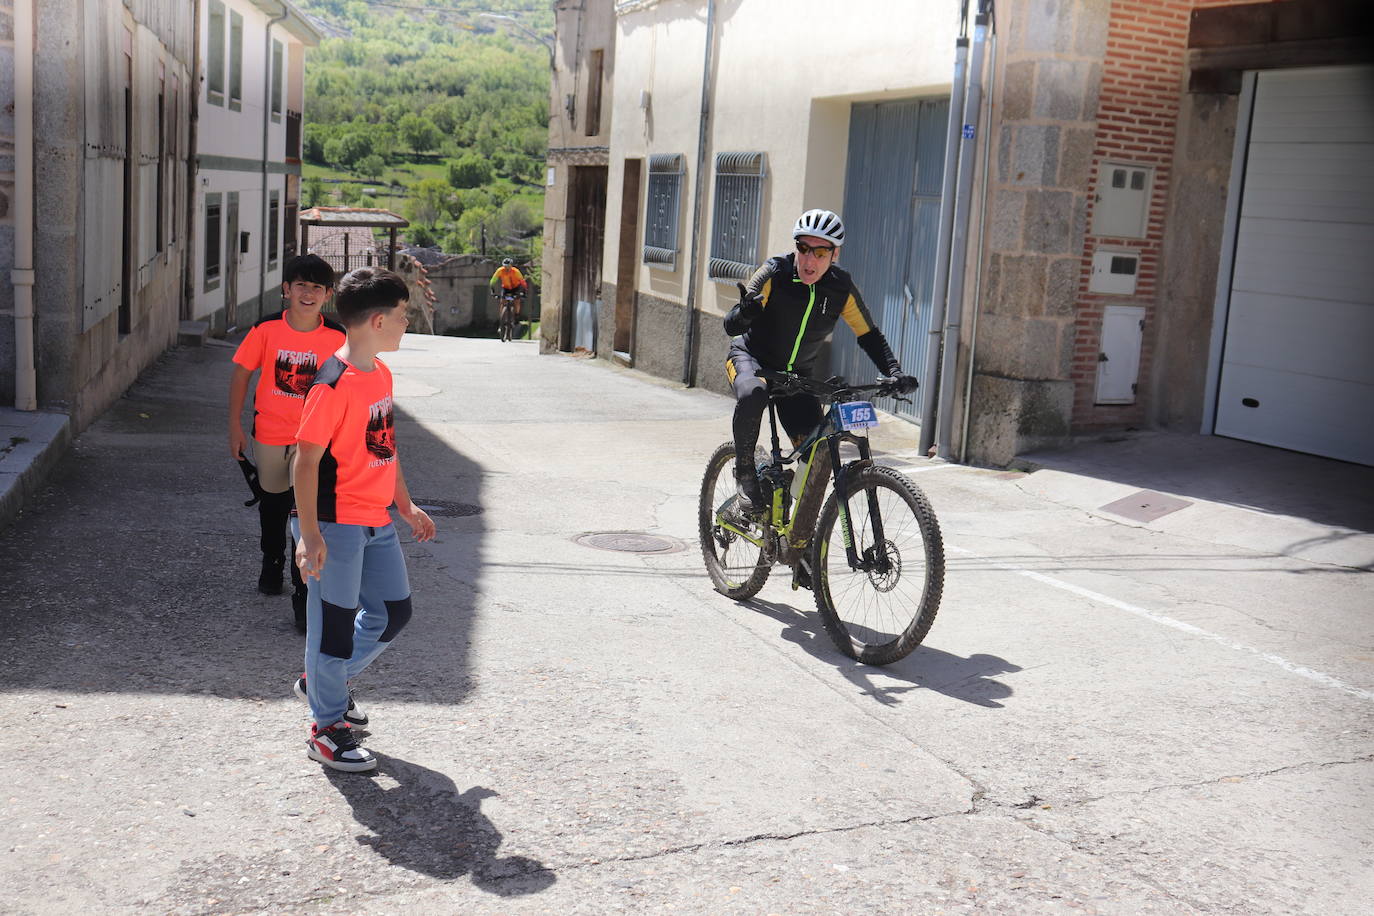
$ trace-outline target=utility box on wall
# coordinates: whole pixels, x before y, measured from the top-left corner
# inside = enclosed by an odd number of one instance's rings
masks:
[[[1133,252],[1104,250],[1094,252],[1088,291],[1096,293],[1124,295],[1134,295],[1136,291],[1136,283],[1139,261],[1139,256]]]
[[[1108,162],[1101,164],[1093,214],[1092,234],[1100,237],[1141,238],[1145,236],[1147,210],[1152,181],[1152,169],[1147,167]]]
[[[1095,398],[1096,404],[1130,404],[1135,402],[1145,311],[1144,306],[1106,306],[1104,310]]]

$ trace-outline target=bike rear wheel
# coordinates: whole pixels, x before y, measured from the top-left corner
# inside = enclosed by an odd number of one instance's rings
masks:
[[[735,456],[734,444],[727,442],[717,448],[708,462],[701,486],[699,504],[699,536],[704,562],[716,590],[735,600],[745,600],[755,595],[765,583],[771,570],[772,561],[764,549],[750,540],[763,541],[765,532],[759,520],[743,518],[732,512],[737,496],[733,471]]]
[[[927,498],[912,481],[892,468],[868,465],[847,478],[843,500],[833,493],[827,500],[819,521],[811,557],[817,607],[829,635],[841,652],[866,664],[885,665],[905,657],[921,643],[936,618],[943,588],[944,554],[940,528]],[[850,568],[844,541],[840,505],[846,505],[861,569]],[[881,542],[874,534],[881,529]]]

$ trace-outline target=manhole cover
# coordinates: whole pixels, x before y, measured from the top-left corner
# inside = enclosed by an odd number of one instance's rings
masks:
[[[686,548],[682,542],[670,537],[623,531],[621,532],[600,532],[586,533],[578,536],[573,540],[579,544],[601,550],[648,554],[661,554],[677,552]]]
[[[480,514],[483,509],[479,506],[443,500],[418,498],[413,498],[414,504],[431,516],[448,517],[460,517]]]
[[[1166,515],[1192,505],[1190,501],[1184,500],[1151,490],[1140,490],[1134,494],[1099,507],[1100,509],[1129,519],[1146,523],[1151,522]]]

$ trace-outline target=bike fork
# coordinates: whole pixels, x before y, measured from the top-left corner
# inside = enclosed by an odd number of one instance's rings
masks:
[[[868,570],[868,561],[860,556],[857,539],[844,489],[848,474],[840,463],[838,440],[831,439],[830,444],[832,465],[835,469],[835,489],[840,517],[842,538],[850,568]],[[876,491],[868,490],[866,495],[876,554],[880,566],[886,566],[885,538]],[[855,441],[859,450],[861,463],[871,461],[871,449],[866,439],[860,438]]]

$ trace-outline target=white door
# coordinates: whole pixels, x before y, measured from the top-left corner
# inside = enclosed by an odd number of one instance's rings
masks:
[[[1218,434],[1374,466],[1374,66],[1262,72],[1257,79],[1237,233],[1215,421]]]

